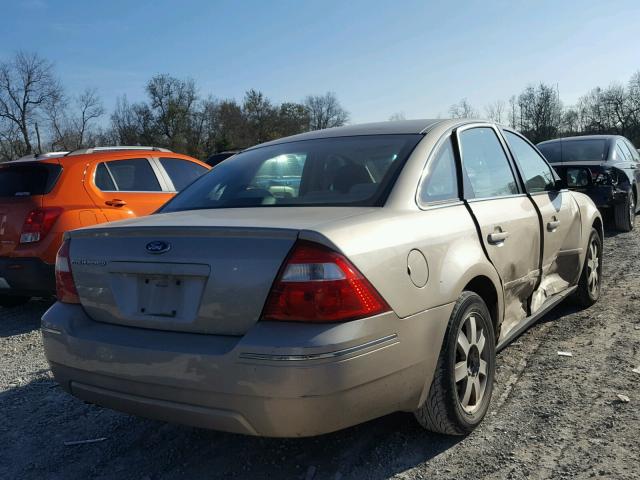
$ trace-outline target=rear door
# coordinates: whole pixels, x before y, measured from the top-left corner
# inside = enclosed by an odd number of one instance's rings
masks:
[[[539,277],[540,233],[538,215],[531,201],[520,188],[504,146],[496,129],[489,125],[473,125],[458,129],[456,133],[462,161],[464,196],[477,222],[484,248],[502,279],[505,298],[505,314],[501,332],[502,338],[522,320],[528,316],[529,308],[528,303]]]
[[[531,313],[535,313],[547,298],[564,290],[576,282],[580,272],[580,250],[581,226],[578,208],[569,191],[558,188],[556,178],[551,168],[531,144],[523,137],[513,131],[503,130],[505,138],[514,157],[526,191],[539,211],[542,223],[543,252],[541,266],[541,279],[531,303]]]
[[[33,210],[43,206],[43,196],[50,192],[56,184],[62,172],[62,167],[56,163],[26,162],[0,163],[0,256],[9,256],[19,244],[23,225],[28,214]]]
[[[89,181],[85,181],[85,187],[95,202],[102,210],[109,221],[151,214],[170,199],[173,195],[158,168],[151,158],[130,158],[107,160],[93,165],[93,171],[88,172]]]

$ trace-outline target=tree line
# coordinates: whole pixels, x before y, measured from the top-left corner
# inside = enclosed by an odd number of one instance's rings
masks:
[[[484,116],[465,99],[450,106],[449,113],[454,118],[474,118],[483,116],[489,119],[519,130],[534,143],[564,136],[595,134],[613,134],[622,135],[630,139],[636,146],[640,148],[640,71],[634,74],[625,85],[616,83],[604,88],[596,87],[578,99],[575,105],[565,106],[561,100],[557,87],[543,83],[526,87],[520,94],[511,96],[507,101],[499,100],[484,106]]]
[[[109,117],[105,119],[106,111],[96,89],[88,88],[76,95],[68,95],[56,74],[52,63],[34,53],[18,52],[13,58],[0,63],[0,161],[12,160],[28,154],[50,151],[62,151],[104,145],[150,145],[167,148],[203,159],[216,152],[244,148],[263,142],[307,131],[341,126],[349,121],[349,113],[342,106],[334,93],[328,92],[322,95],[309,95],[299,102],[275,103],[258,90],[248,90],[241,101],[233,99],[218,99],[212,96],[202,97],[193,79],[180,79],[167,74],[158,74],[151,78],[145,86],[146,100],[131,103],[126,96],[119,97]]]
[[[344,125],[349,122],[349,114],[332,91],[321,95],[310,95],[298,102],[275,103],[259,90],[249,89],[240,101],[202,95],[194,81],[163,74],[154,75],[145,86],[146,100],[131,103],[125,95],[117,99],[114,109],[108,116],[98,92],[89,87],[74,95],[66,92],[51,62],[35,53],[18,52],[12,57],[0,63],[0,161],[12,160],[27,154],[108,145],[150,145],[167,148],[203,159],[216,152],[246,148],[255,144],[298,133]],[[556,87],[542,83],[528,86],[519,94],[487,104],[480,112],[464,98],[449,108],[449,116],[457,118],[484,117],[519,130],[535,143],[560,136],[591,134],[621,134],[640,147],[640,70],[625,84],[613,84],[604,88],[596,87],[581,97],[575,105],[564,106]],[[390,120],[403,120],[405,115],[400,112],[391,116]]]

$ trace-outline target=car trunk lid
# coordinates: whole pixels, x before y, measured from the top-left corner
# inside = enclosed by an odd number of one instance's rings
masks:
[[[282,264],[295,242],[300,231],[320,222],[356,214],[359,208],[325,208],[324,214],[320,208],[306,208],[306,215],[297,208],[283,208],[286,212],[262,209],[243,209],[185,212],[159,215],[73,232],[70,251],[73,275],[83,307],[91,317],[98,321],[151,329],[225,335],[243,335],[259,320],[269,292]]]

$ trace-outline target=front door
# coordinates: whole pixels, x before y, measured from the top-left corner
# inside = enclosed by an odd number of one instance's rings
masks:
[[[544,303],[546,299],[565,290],[571,285],[576,283],[581,270],[580,251],[581,228],[578,207],[568,191],[560,189],[551,168],[531,144],[517,133],[505,130],[504,135],[520,171],[525,189],[540,212],[543,243],[543,252],[541,266],[541,278],[531,302],[531,313],[535,313]]]
[[[500,333],[501,339],[529,315],[529,300],[539,279],[540,240],[539,219],[534,206],[525,193],[521,191],[502,143],[495,129],[489,126],[471,126],[457,131],[463,170],[465,199],[476,220],[485,250],[503,281],[505,311]]]

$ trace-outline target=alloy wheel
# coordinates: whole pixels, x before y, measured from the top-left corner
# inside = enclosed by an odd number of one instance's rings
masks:
[[[477,319],[480,315],[476,312],[472,312],[461,324],[458,334],[455,363],[455,382],[460,405],[466,413],[472,414],[480,408],[486,390],[488,377],[488,348],[484,329]]]
[[[590,293],[593,298],[597,296],[599,287],[600,275],[599,267],[600,267],[599,251],[598,244],[595,238],[591,240],[589,247],[587,262],[587,285]]]

